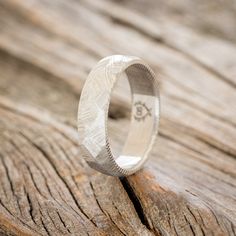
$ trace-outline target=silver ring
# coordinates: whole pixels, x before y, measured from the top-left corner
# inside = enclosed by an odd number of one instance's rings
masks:
[[[118,55],[113,55],[103,59],[93,68],[88,77],[83,88],[80,99],[78,113],[78,120],[79,142],[86,161],[91,167],[105,174],[115,176],[123,176],[130,175],[139,170],[147,159],[150,151],[154,143],[158,130],[160,111],[160,107],[159,88],[157,80],[153,72],[147,64],[137,57]],[[116,157],[113,154],[109,142],[107,128],[108,112],[110,101],[112,91],[117,81],[121,76],[125,76],[128,80],[130,85],[132,96],[132,114],[129,132],[123,149],[120,155]]]

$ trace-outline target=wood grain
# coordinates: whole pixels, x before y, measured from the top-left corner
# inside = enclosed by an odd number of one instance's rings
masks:
[[[125,4],[120,1],[82,1],[42,0],[25,1],[9,0],[0,2],[0,175],[0,234],[5,235],[236,235],[236,122],[235,118],[236,110],[235,102],[236,48],[230,41],[199,33],[168,18],[161,21],[153,15],[146,17],[144,8],[142,12],[135,10],[135,1]],[[162,116],[159,136],[149,162],[143,170],[132,176],[122,179],[105,176],[90,169],[83,160],[77,143],[76,118],[77,106],[84,81],[90,69],[100,58],[113,54],[137,55],[147,61],[159,76],[161,85]],[[109,132],[116,151],[120,149],[127,131],[129,120],[128,90],[122,81],[114,95],[111,106],[109,124]]]

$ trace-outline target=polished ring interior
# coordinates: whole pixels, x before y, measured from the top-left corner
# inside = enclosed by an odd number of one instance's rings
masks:
[[[160,102],[159,97],[158,83],[152,70],[140,59],[136,57],[116,55],[102,59],[91,71],[85,83],[80,99],[78,114],[78,122],[79,138],[85,159],[91,167],[105,174],[116,176],[123,176],[132,174],[141,168],[146,160],[154,142],[158,130]],[[129,132],[121,154],[116,157],[113,156],[109,141],[107,129],[108,110],[112,91],[117,81],[120,77],[126,77],[130,85],[132,96],[132,114]]]

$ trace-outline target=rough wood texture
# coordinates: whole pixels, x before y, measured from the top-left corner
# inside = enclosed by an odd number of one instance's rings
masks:
[[[19,1],[15,0],[0,0],[0,211],[0,235],[188,235],[236,235],[236,105],[236,46],[224,40],[193,31],[165,17],[160,21],[152,11],[147,11],[150,17],[145,17],[145,6],[142,12],[136,12],[136,2],[93,0],[80,1],[46,0]],[[161,80],[162,114],[160,133],[150,160],[145,169],[130,177],[122,179],[104,176],[90,169],[83,160],[77,142],[76,113],[79,96],[83,83],[89,70],[100,58],[112,54],[127,54],[140,56],[150,64]],[[120,147],[129,122],[128,95],[123,83],[114,96],[110,113],[110,134],[117,151]]]

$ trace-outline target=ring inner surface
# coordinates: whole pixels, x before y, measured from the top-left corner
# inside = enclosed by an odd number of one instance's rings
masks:
[[[135,64],[128,67],[125,71],[130,85],[132,96],[132,110],[130,127],[128,135],[124,146],[121,155],[116,158],[116,162],[121,168],[126,169],[131,169],[140,165],[144,162],[146,158],[153,140],[156,135],[156,130],[158,114],[158,107],[157,107],[159,103],[154,81],[155,79],[152,74],[147,67],[141,64]]]

